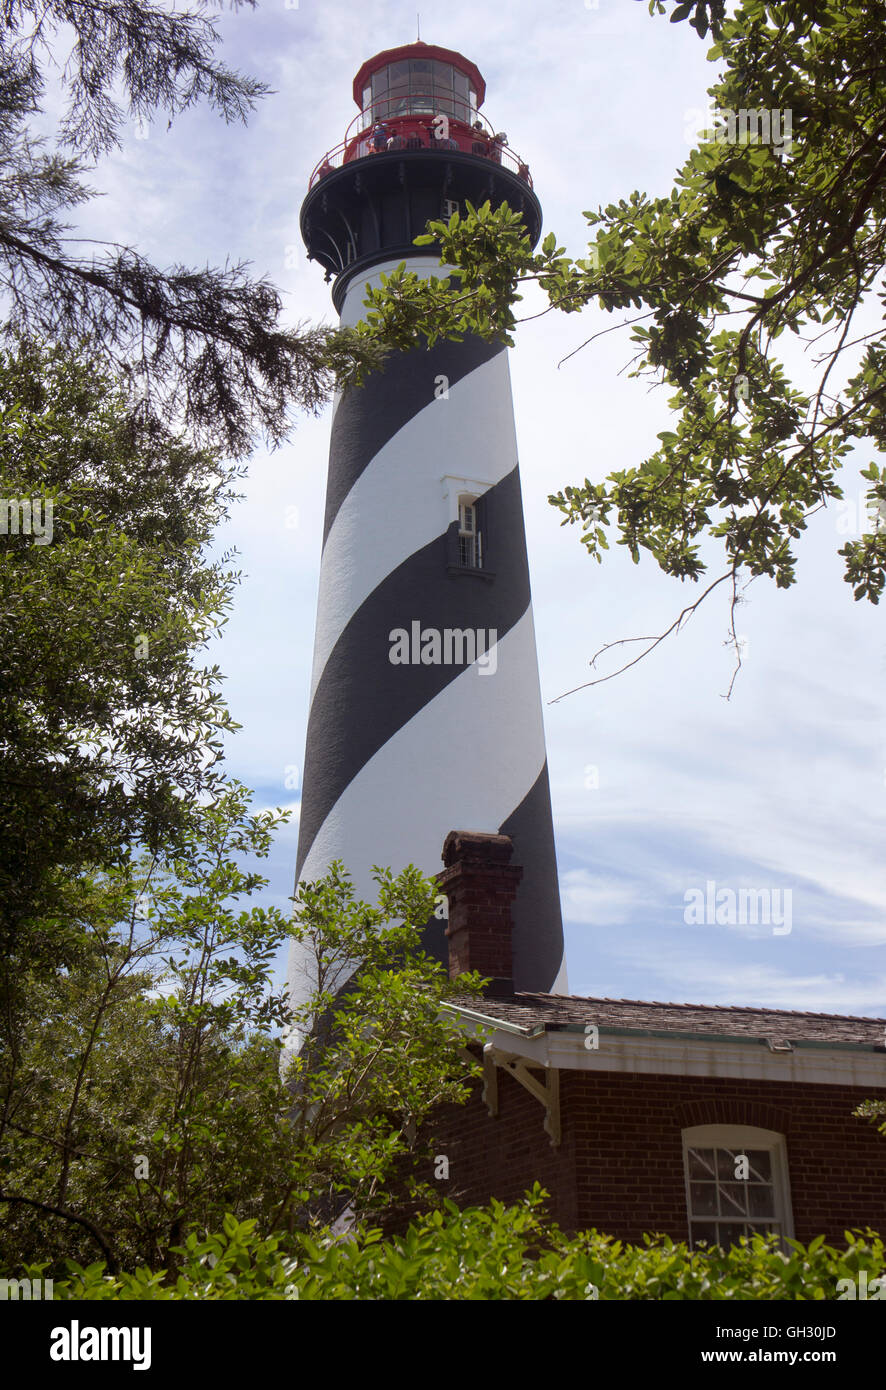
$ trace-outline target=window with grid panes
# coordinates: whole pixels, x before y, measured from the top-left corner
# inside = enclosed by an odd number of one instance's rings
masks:
[[[482,533],[479,522],[479,507],[478,500],[469,496],[461,496],[459,500],[459,563],[463,568],[482,569],[483,565],[482,550]]]
[[[773,1132],[740,1126],[707,1126],[684,1132],[684,1152],[690,1237],[693,1248],[701,1243],[729,1248],[743,1236],[771,1232],[783,1237],[791,1234],[785,1151],[783,1138]]]

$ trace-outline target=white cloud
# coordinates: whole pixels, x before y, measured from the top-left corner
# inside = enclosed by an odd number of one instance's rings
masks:
[[[630,920],[643,905],[638,899],[638,890],[643,886],[637,883],[624,882],[607,875],[590,873],[585,870],[571,870],[560,874],[562,912],[565,922],[606,930],[610,927]]]
[[[815,1012],[870,1015],[876,1016],[886,995],[886,974],[880,973],[869,978],[854,979],[842,973],[828,974],[815,972],[791,974],[771,968],[758,969],[731,965],[722,971],[706,964],[693,965],[682,958],[676,970],[665,958],[658,965],[659,978],[688,992],[696,1002],[725,1005],[740,1003],[750,1007],[765,1007]]]

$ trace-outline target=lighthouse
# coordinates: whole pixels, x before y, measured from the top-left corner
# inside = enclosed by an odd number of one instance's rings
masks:
[[[452,829],[502,833],[513,840],[513,863],[523,870],[514,906],[513,965],[516,990],[565,992],[567,988],[557,871],[512,399],[506,348],[473,337],[390,355],[384,370],[334,400],[296,875],[296,882],[321,879],[334,859],[342,859],[360,897],[375,901],[372,866],[416,866],[429,877],[439,872],[444,838]],[[310,258],[324,267],[343,326],[361,320],[367,289],[402,263],[421,276],[446,274],[432,248],[412,244],[428,222],[488,201],[520,212],[534,245],[540,233],[542,212],[526,165],[482,113],[486,85],[476,65],[456,51],[418,42],[379,53],[362,65],[352,85],[358,113],[342,140],[315,167],[301,211],[301,230]],[[425,947],[438,959],[446,960],[445,917],[424,930]],[[288,979],[294,1003],[305,997],[299,945],[293,944]]]

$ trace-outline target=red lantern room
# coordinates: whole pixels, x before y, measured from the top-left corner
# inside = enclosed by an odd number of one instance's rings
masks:
[[[534,244],[541,230],[541,212],[526,163],[510,147],[506,133],[493,127],[480,110],[486,96],[486,84],[476,64],[456,51],[419,41],[377,54],[362,65],[353,82],[353,96],[360,109],[339,144],[327,152],[312,171],[300,223],[310,256],[325,267],[328,279],[337,278],[333,296],[338,305],[352,268],[417,253],[412,239],[424,231],[427,220],[446,219],[468,200],[477,206],[488,200],[496,207],[505,202],[522,214]]]
[[[485,98],[486,84],[477,66],[457,51],[419,42],[384,51],[364,63],[353,81],[353,97],[361,112],[351,123],[342,142],[323,157],[311,175],[310,186],[337,166],[381,152],[457,150],[504,164],[531,186],[528,165],[508,147],[506,133],[494,129],[480,110]]]

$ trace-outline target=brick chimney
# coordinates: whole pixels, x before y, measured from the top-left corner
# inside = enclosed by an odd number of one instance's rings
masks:
[[[510,864],[513,848],[511,836],[471,831],[452,831],[447,835],[443,850],[444,870],[437,876],[440,889],[448,897],[449,913],[446,933],[449,943],[449,974],[452,979],[467,971],[477,971],[491,980],[485,991],[491,997],[506,997],[513,994],[512,921],[511,907],[524,869]]]

